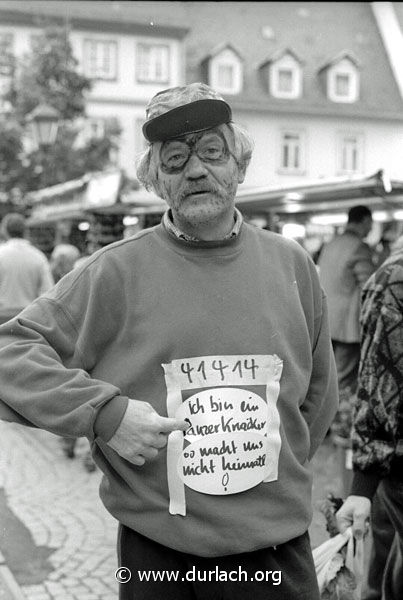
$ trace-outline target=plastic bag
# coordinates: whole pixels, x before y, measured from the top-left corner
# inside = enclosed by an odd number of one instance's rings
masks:
[[[361,590],[363,573],[364,551],[363,540],[356,540],[353,536],[351,526],[344,533],[340,533],[325,542],[313,550],[313,556],[320,593],[323,600],[330,600],[342,598],[345,600],[359,600],[361,596]]]

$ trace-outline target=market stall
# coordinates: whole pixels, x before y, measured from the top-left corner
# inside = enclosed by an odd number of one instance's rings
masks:
[[[298,239],[304,239],[310,251],[309,242],[319,243],[324,237],[332,235],[337,227],[344,224],[348,208],[358,204],[366,204],[375,214],[374,236],[379,238],[384,222],[403,222],[403,180],[390,180],[383,170],[368,176],[353,176],[346,178],[328,178],[287,186],[256,188],[239,188],[235,203],[247,219],[258,225]],[[85,239],[102,246],[133,232],[156,223],[166,208],[165,202],[152,193],[137,185],[125,186],[123,173],[117,170],[88,174],[81,178],[29,194],[26,199],[29,207],[29,225],[32,230],[53,230],[53,238],[57,237],[59,230],[70,226],[70,236],[81,229],[81,235],[76,235],[77,239]]]

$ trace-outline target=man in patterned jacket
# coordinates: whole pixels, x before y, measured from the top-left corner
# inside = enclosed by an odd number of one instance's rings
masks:
[[[382,587],[382,600],[397,600],[403,598],[403,252],[400,248],[370,277],[363,290],[361,316],[361,354],[358,386],[352,437],[353,449],[354,476],[350,495],[337,514],[339,525],[342,531],[352,524],[354,534],[358,539],[364,534],[372,500],[376,491],[396,531],[384,573]]]

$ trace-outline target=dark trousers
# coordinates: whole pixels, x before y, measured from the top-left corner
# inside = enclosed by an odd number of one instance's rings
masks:
[[[389,518],[395,530],[393,542],[388,556],[384,573],[382,588],[383,593],[382,600],[403,600],[403,482],[385,478],[380,484],[377,492],[386,509]]]
[[[395,534],[395,529],[392,524],[389,517],[384,502],[377,491],[373,499],[371,513],[371,520],[372,542],[369,560],[367,577],[362,596],[362,600],[382,600],[382,584],[385,567]]]
[[[356,392],[360,354],[360,343],[348,343],[332,340],[333,351],[334,353],[337,371],[339,391],[349,387],[352,393]]]
[[[161,545],[140,535],[122,524],[119,528],[118,543],[119,567],[129,569],[132,577],[129,582],[120,584],[120,600],[320,600],[308,533],[279,546],[247,553],[211,558],[204,558],[176,551]],[[149,574],[149,581],[139,581],[145,572]],[[176,581],[168,581],[168,574],[178,577]],[[126,580],[128,570],[121,573]],[[156,582],[154,578],[165,578]]]

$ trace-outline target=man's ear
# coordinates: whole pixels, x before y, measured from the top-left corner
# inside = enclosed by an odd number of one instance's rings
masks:
[[[244,180],[246,175],[247,164],[244,162],[238,164],[238,182],[239,184],[243,183]]]

